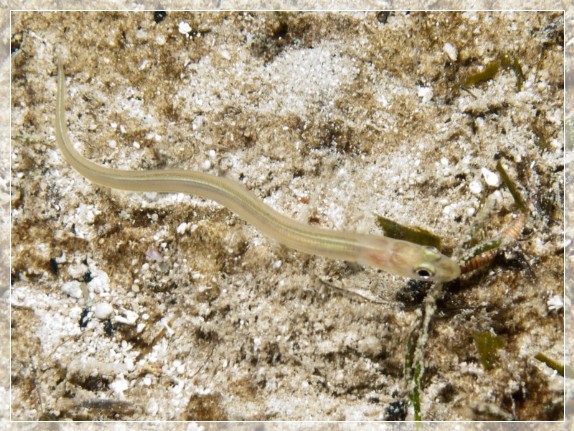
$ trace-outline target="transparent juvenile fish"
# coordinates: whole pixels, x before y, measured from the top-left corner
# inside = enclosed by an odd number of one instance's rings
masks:
[[[62,63],[58,62],[58,86],[55,129],[57,143],[66,160],[82,175],[97,184],[111,188],[141,192],[175,192],[192,194],[213,200],[223,205],[257,228],[260,232],[286,246],[305,253],[354,262],[375,267],[396,275],[422,280],[442,282],[457,278],[460,274],[460,269],[456,261],[442,254],[435,248],[380,236],[330,230],[310,226],[286,217],[265,204],[236,181],[200,172],[176,169],[135,171],[106,168],[89,161],[73,148],[68,133],[65,120],[65,78]]]

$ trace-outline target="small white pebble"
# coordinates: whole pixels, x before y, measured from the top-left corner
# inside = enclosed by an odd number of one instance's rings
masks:
[[[282,265],[282,260],[277,260],[273,263],[273,267],[276,269],[280,269]]]
[[[482,192],[483,188],[481,182],[479,181],[473,180],[475,181],[471,181],[469,185],[469,189],[473,194],[478,195]]]
[[[130,357],[126,357],[124,360],[124,363],[126,366],[127,371],[130,372],[134,370],[135,368],[135,366],[132,359]]]
[[[443,207],[443,214],[447,215],[451,215],[454,214],[455,211],[457,206],[459,206],[455,203],[452,204],[448,205],[447,205]]]
[[[481,168],[481,172],[487,184],[488,185],[492,187],[496,187],[501,184],[500,183],[500,178],[498,174],[494,172],[493,172],[486,168]]]
[[[183,222],[176,228],[176,232],[179,234],[183,234],[187,230],[188,224],[184,222]]]
[[[430,101],[431,100],[433,96],[433,92],[432,88],[428,87],[419,87],[417,92],[418,96],[422,99],[422,103],[426,103]]]
[[[139,142],[135,141],[134,141],[132,145],[134,148],[139,149],[140,147],[140,146]]]
[[[101,320],[105,320],[109,318],[110,318],[113,313],[113,309],[112,305],[106,302],[102,302],[96,304],[93,309],[95,317]]]
[[[132,326],[134,326],[138,318],[138,314],[130,310],[124,309],[121,310],[123,316],[119,315],[115,316],[115,321],[121,323]]]
[[[193,120],[192,125],[192,130],[196,131],[201,129],[204,123],[204,121],[203,116],[198,116]]]
[[[178,29],[179,33],[184,34],[186,35],[190,33],[192,28],[191,27],[187,22],[181,21],[178,25]]]
[[[97,293],[106,292],[110,290],[110,280],[108,275],[104,271],[97,269],[92,269],[91,272],[92,280],[87,284],[92,292]]]
[[[114,392],[121,396],[123,396],[123,392],[129,388],[129,384],[127,380],[120,374],[113,382],[109,384],[110,389]]]
[[[443,50],[447,55],[452,62],[456,61],[458,56],[458,52],[456,48],[451,44],[447,42],[448,43],[444,43]]]
[[[166,330],[166,335],[169,337],[173,336],[174,332],[173,330],[168,324],[165,320],[166,319],[162,319],[161,323]]]
[[[152,261],[158,262],[162,262],[163,261],[163,257],[162,256],[154,247],[150,246],[146,251],[145,255],[147,260]]]
[[[231,58],[231,57],[230,53],[226,50],[221,50],[220,53],[221,57],[227,60],[230,60]]]
[[[201,165],[203,170],[209,170],[212,166],[212,164],[210,160],[204,160]]]
[[[555,295],[548,300],[547,303],[549,311],[557,311],[561,310],[564,306],[564,303],[562,297],[558,295]]]
[[[109,147],[112,148],[116,148],[117,146],[117,142],[114,140],[110,140],[108,143]]]
[[[88,270],[87,266],[83,264],[75,264],[69,266],[67,271],[70,276],[75,279],[81,278],[85,275]]]
[[[363,354],[369,356],[376,356],[380,354],[383,350],[383,345],[379,338],[372,336],[367,336],[366,338],[359,340],[358,345],[358,351]]]
[[[61,290],[66,294],[71,297],[78,299],[82,297],[82,291],[81,286],[79,281],[70,281],[65,283],[61,286]]]

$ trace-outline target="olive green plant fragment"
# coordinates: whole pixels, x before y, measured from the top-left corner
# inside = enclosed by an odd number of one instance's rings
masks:
[[[405,357],[405,366],[404,364],[405,371],[405,375],[409,378],[411,374],[413,366],[415,353],[416,348],[417,338],[416,330],[413,330],[410,334],[407,341],[407,353]]]
[[[500,58],[501,64],[504,69],[510,69],[514,74],[516,78],[516,90],[521,91],[523,85],[524,79],[524,75],[519,61],[517,57],[510,55],[506,53],[501,53]]]
[[[564,376],[564,365],[555,360],[550,358],[543,353],[541,352],[537,354],[536,353],[535,358],[538,360],[544,363],[548,366],[556,371],[562,376]]]
[[[503,181],[508,188],[517,206],[523,213],[527,213],[527,208],[525,203],[521,195],[518,191],[514,182],[510,178],[499,160],[497,163],[496,168],[500,174]]]
[[[497,350],[503,347],[504,343],[503,339],[487,331],[482,332],[476,332],[473,337],[474,338],[474,342],[479,354],[481,364],[485,370],[492,370],[498,361]]]
[[[472,258],[482,254],[488,251],[499,248],[501,244],[502,240],[496,240],[485,244],[478,247],[473,251],[472,255],[465,259],[465,260],[469,260]]]
[[[509,69],[513,72],[516,78],[516,90],[521,92],[524,80],[524,76],[521,65],[516,56],[505,53],[501,53],[497,59],[487,64],[483,69],[468,76],[463,82],[463,87],[472,87],[490,80],[494,78],[499,71],[501,67],[506,70]]]
[[[496,60],[486,65],[482,70],[481,70],[468,76],[463,82],[463,87],[472,87],[492,79],[496,76],[500,68],[500,61]]]
[[[425,246],[432,246],[440,250],[441,241],[439,237],[424,229],[416,227],[407,227],[382,216],[377,216],[377,223],[383,230],[386,236],[395,239],[403,240]]]
[[[533,126],[532,131],[534,135],[534,142],[542,151],[549,149],[550,146],[548,141],[544,136],[542,132],[537,128]]]
[[[413,378],[414,382],[414,386],[413,390],[409,396],[409,397],[413,404],[415,421],[420,421],[422,420],[420,400],[420,381],[421,373],[422,369],[419,363],[415,365]]]
[[[408,396],[412,403],[413,404],[415,420],[420,422],[422,419],[420,401],[420,380],[422,368],[419,362],[415,362],[415,356],[418,336],[416,330],[411,332],[407,341],[407,353],[405,357],[405,376],[407,381],[412,380],[414,386],[411,392]]]

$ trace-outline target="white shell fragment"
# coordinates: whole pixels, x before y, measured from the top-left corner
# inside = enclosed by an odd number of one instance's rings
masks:
[[[109,386],[112,391],[121,396],[123,396],[123,392],[127,390],[129,388],[129,384],[127,380],[125,379],[123,375],[120,374],[113,382],[111,382]]]
[[[444,43],[443,50],[447,55],[452,62],[456,61],[458,56],[458,52],[456,48],[451,44],[447,42],[448,43]]]
[[[430,87],[426,87],[420,86],[422,87],[419,87],[417,92],[418,96],[422,99],[422,103],[427,103],[432,99],[433,95],[433,89]]]
[[[548,299],[547,303],[549,311],[557,311],[561,310],[564,306],[564,303],[562,297],[558,295],[556,295]]]
[[[482,191],[483,188],[481,182],[475,180],[470,182],[469,187],[470,192],[476,195],[479,195]]]
[[[130,310],[124,309],[121,310],[122,314],[115,317],[115,321],[119,323],[122,323],[127,325],[134,326],[138,320],[139,316],[138,314]]]
[[[78,299],[82,297],[82,292],[81,285],[79,281],[73,280],[75,281],[70,281],[63,284],[61,287],[62,292],[66,294],[71,297]]]
[[[499,176],[497,173],[493,172],[486,168],[481,168],[481,172],[485,180],[486,184],[492,187],[496,187],[500,185],[500,181],[501,181]]]
[[[190,25],[186,22],[182,21],[178,24],[178,29],[179,33],[184,34],[188,34],[190,33],[192,29]]]
[[[93,309],[94,315],[97,318],[101,320],[105,320],[109,318],[110,318],[113,313],[113,308],[110,303],[105,302],[101,302],[96,304]]]

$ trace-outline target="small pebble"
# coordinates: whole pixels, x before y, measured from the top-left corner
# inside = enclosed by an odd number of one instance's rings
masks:
[[[125,378],[120,374],[114,381],[109,384],[109,388],[114,392],[120,396],[120,397],[123,396],[123,392],[127,390],[129,388],[129,384]]]
[[[482,167],[481,172],[487,184],[488,185],[492,187],[496,187],[501,184],[500,183],[500,178],[498,174],[487,169],[488,168],[483,168]]]
[[[100,302],[102,303],[97,303],[93,308],[94,316],[97,318],[101,320],[105,320],[109,318],[110,318],[113,313],[113,308],[110,303],[104,302]]]
[[[61,290],[66,294],[71,297],[78,299],[82,297],[82,291],[81,286],[79,281],[70,281],[65,283],[61,286]]]
[[[164,20],[167,15],[167,12],[163,10],[159,10],[154,12],[154,20],[156,24],[158,24]]]
[[[130,357],[126,357],[124,360],[124,365],[125,365],[128,372],[134,371],[135,367],[133,360]]]
[[[226,50],[221,50],[220,53],[221,57],[227,60],[230,60],[231,58],[231,57],[230,53]]]
[[[191,27],[187,22],[183,22],[183,21],[178,24],[178,29],[179,33],[183,34],[187,34],[186,35],[190,33],[192,28]]]
[[[123,309],[122,310],[123,317],[122,315],[115,316],[115,321],[119,323],[121,323],[132,326],[135,326],[137,319],[138,321],[139,315],[131,310]]]
[[[557,295],[552,297],[547,301],[547,303],[549,311],[557,311],[561,310],[564,306],[564,303],[561,296]]]
[[[109,276],[104,271],[97,269],[91,270],[91,279],[88,283],[90,290],[96,293],[106,292],[110,290],[110,283]]]
[[[379,355],[383,352],[383,345],[379,338],[374,336],[367,336],[366,338],[359,340],[358,345],[358,351],[363,354],[370,357],[375,357]]]
[[[469,191],[470,189],[471,193],[478,195],[482,192],[482,185],[480,181],[475,181],[477,180],[470,182],[469,187]]]
[[[422,86],[418,88],[418,93],[417,91],[418,96],[422,99],[422,103],[427,103],[431,100],[433,96],[433,92],[432,88],[428,87],[422,87]]]
[[[454,62],[457,60],[458,54],[457,50],[453,45],[449,43],[445,43],[443,47],[444,52],[445,52],[451,61]]]

